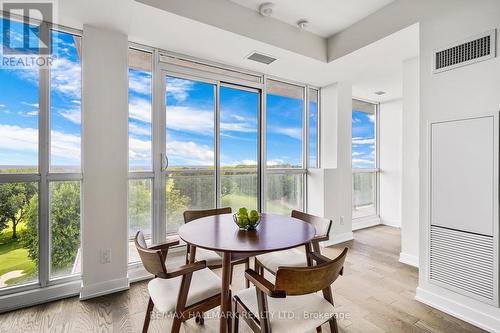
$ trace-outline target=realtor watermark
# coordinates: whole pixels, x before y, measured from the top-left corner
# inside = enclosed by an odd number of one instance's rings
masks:
[[[304,311],[300,312],[284,311],[269,311],[265,314],[268,319],[273,320],[322,320],[327,321],[330,319],[334,318],[338,320],[347,320],[351,319],[351,314],[348,312],[314,312]],[[189,319],[184,317],[180,314],[173,312],[162,312],[154,310],[151,313],[151,320],[174,319],[174,318]],[[203,314],[204,319],[210,320],[214,319],[217,320],[221,318],[228,318],[233,319],[236,313],[228,312],[225,316],[219,311],[210,311]],[[244,312],[237,315],[242,318],[248,316],[253,316],[254,314]]]
[[[12,0],[1,0],[0,7],[3,13],[3,18],[1,22],[1,30],[2,45],[0,59],[0,68],[5,69],[25,69],[49,67],[55,59],[53,50],[51,50],[51,29],[50,24],[54,21],[56,2],[51,0],[39,1],[34,0],[29,2]]]

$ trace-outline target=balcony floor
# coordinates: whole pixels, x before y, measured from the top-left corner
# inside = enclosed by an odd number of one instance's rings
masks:
[[[337,313],[343,313],[346,319],[339,319],[339,332],[481,332],[475,327],[414,300],[417,283],[417,269],[405,265],[398,262],[400,246],[399,241],[399,229],[383,226],[356,231],[354,241],[325,249],[323,253],[330,257],[334,257],[344,245],[350,248],[345,268],[345,275],[334,283],[333,290]],[[148,297],[146,286],[147,282],[140,282],[132,285],[130,290],[82,302],[76,297],[19,310],[0,315],[0,332],[43,332],[47,331],[68,332],[141,332]],[[184,324],[182,330],[188,332],[218,332],[218,320],[206,320],[204,328],[196,325],[193,319]],[[170,321],[165,318],[151,321],[149,332],[170,332]],[[234,288],[238,289],[243,287],[242,265],[235,270]],[[240,322],[240,331],[249,332],[244,322]],[[328,332],[329,328],[324,324],[323,331]]]

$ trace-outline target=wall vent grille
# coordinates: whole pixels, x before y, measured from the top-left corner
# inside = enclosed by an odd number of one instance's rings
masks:
[[[469,38],[463,41],[441,49],[436,50],[434,54],[434,73],[437,73],[486,60],[495,57],[496,46],[496,30],[494,29],[483,34]]]
[[[495,302],[494,289],[494,248],[493,237],[465,232],[436,226],[431,226],[430,243],[430,281],[457,292],[469,295],[477,299],[491,303]]]
[[[278,59],[271,56],[265,55],[261,53],[256,52],[252,52],[251,54],[247,56],[247,59],[261,63],[268,65],[272,63]]]

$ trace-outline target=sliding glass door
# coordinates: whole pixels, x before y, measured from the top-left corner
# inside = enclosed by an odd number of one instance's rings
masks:
[[[258,126],[260,103],[260,91],[256,89],[225,85],[220,87],[220,158],[221,206],[230,207],[235,211],[242,206],[251,209],[258,209],[259,185],[258,169],[259,153],[259,135]]]
[[[178,228],[183,224],[183,211],[191,209],[205,209],[214,208],[216,204],[216,189],[215,166],[216,162],[215,147],[215,136],[216,84],[171,76],[165,76],[165,127],[165,154],[162,170],[164,181],[166,230],[168,234],[177,232]]]
[[[160,128],[165,130],[160,133],[161,141],[158,148],[162,156],[158,174],[162,189],[160,210],[163,214],[161,220],[166,221],[166,234],[175,234],[183,222],[183,211],[191,209],[208,209],[218,207],[231,207],[234,211],[243,206],[252,209],[259,209],[259,127],[260,90],[182,75],[164,73],[164,114],[158,118]]]

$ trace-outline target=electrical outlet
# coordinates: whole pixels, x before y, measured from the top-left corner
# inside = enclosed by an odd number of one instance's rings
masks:
[[[100,263],[103,264],[107,264],[111,263],[111,249],[101,249],[100,252]]]
[[[344,216],[340,216],[340,225],[343,225],[344,223]]]

